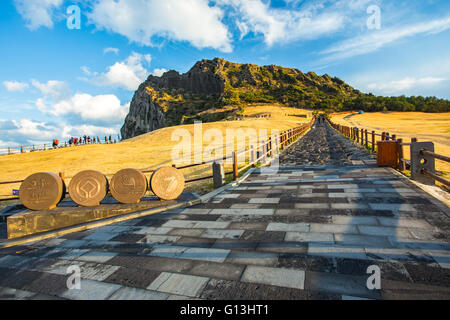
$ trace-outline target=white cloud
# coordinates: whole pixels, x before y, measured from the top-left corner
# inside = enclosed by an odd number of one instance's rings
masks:
[[[27,23],[27,27],[31,30],[35,30],[42,26],[49,28],[53,28],[53,21],[52,17],[55,9],[59,8],[62,4],[64,0],[14,0],[14,4],[16,8],[19,13]]]
[[[338,31],[343,27],[344,21],[344,17],[341,13],[330,10],[318,13],[318,10],[323,8],[323,5],[311,5],[302,10],[271,8],[269,2],[266,3],[260,0],[216,0],[220,5],[228,7],[233,12],[236,17],[236,24],[241,34],[241,39],[252,31],[255,34],[262,34],[267,45],[271,46],[277,43],[284,43],[299,40],[313,39]]]
[[[370,83],[367,86],[368,89],[373,90],[387,94],[402,93],[413,88],[418,88],[429,87],[437,85],[447,80],[445,78],[427,77],[419,78],[407,77],[400,80],[396,80],[384,82]]]
[[[84,93],[78,93],[68,99],[62,100],[49,105],[42,99],[38,99],[36,102],[37,107],[43,112],[59,117],[62,116],[76,116],[80,117],[82,121],[86,122],[95,123],[115,124],[123,122],[129,110],[129,103],[122,106],[119,99],[114,95],[102,95],[94,96]]]
[[[158,76],[159,77],[163,75],[164,73],[168,71],[167,69],[163,68],[159,69],[158,68],[154,69],[154,70],[152,74],[155,76]]]
[[[98,72],[91,72],[91,71],[88,67],[84,66],[83,66],[80,68],[83,72],[84,73],[89,76],[97,76],[98,74]]]
[[[117,48],[107,47],[109,48],[105,48],[103,51],[104,54],[111,53],[115,53],[117,55],[119,53],[119,49]]]
[[[29,86],[28,84],[24,82],[10,81],[4,81],[3,84],[8,91],[13,92],[19,91],[22,92],[28,88],[29,88]]]
[[[333,60],[347,58],[375,51],[385,46],[405,38],[423,34],[427,35],[440,33],[450,28],[450,16],[443,19],[439,19],[431,21],[419,23],[402,27],[392,27],[373,32],[349,39],[332,46],[321,53],[331,55],[324,60]]]
[[[157,0],[105,0],[94,2],[92,12],[88,14],[89,20],[100,29],[105,29],[122,35],[135,42],[146,45],[153,45],[152,37],[163,37],[177,41],[186,41],[198,48],[212,48],[228,52],[232,50],[230,35],[226,26],[221,21],[224,12],[217,6],[209,6],[208,0],[167,0],[163,1]]]
[[[97,85],[103,86],[120,87],[132,91],[137,90],[138,86],[146,79],[150,72],[143,65],[149,65],[151,61],[151,56],[147,54],[148,55],[139,54],[134,52],[124,61],[115,63],[115,64],[109,67],[107,72],[88,80]],[[87,71],[91,72],[88,69],[84,71]]]
[[[63,81],[51,80],[46,83],[41,83],[35,79],[31,80],[33,86],[40,90],[45,97],[53,100],[54,101],[59,101],[64,99],[70,96],[71,91],[67,83]]]

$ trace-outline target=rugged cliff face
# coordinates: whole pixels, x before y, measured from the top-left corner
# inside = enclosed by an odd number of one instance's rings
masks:
[[[282,103],[288,106],[306,108],[324,108],[330,105],[342,104],[345,99],[358,97],[361,93],[346,84],[342,80],[325,75],[319,76],[311,72],[306,74],[297,69],[285,68],[272,65],[263,67],[251,64],[239,64],[230,62],[220,58],[212,60],[204,60],[197,62],[189,72],[182,74],[172,70],[159,77],[150,75],[135,93],[130,108],[130,112],[121,131],[122,137],[126,139],[167,126],[191,123],[198,119],[205,122],[236,119],[248,103]]]

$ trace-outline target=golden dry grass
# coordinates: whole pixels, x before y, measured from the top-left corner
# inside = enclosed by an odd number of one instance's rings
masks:
[[[342,125],[367,129],[371,131],[375,129],[376,133],[387,132],[391,135],[395,134],[398,138],[402,138],[404,142],[410,142],[414,136],[419,141],[430,141],[435,143],[435,152],[446,156],[450,156],[450,113],[393,112],[378,112],[376,113],[350,114],[336,115],[332,117],[332,121]],[[436,165],[437,170],[445,172],[448,178],[450,171],[450,163],[437,160]],[[407,159],[409,159],[409,147],[405,147],[404,151]]]
[[[30,153],[0,156],[0,181],[8,181],[21,180],[36,172],[64,172],[68,182],[77,173],[81,171],[91,169],[100,171],[105,174],[111,175],[123,168],[154,169],[172,164],[171,156],[173,147],[180,142],[171,140],[174,130],[181,129],[186,129],[193,135],[194,125],[184,125],[162,129],[112,145],[91,145]],[[273,116],[269,119],[253,119],[249,120],[207,123],[203,124],[203,132],[213,128],[219,130],[225,135],[226,129],[247,129],[252,128],[256,130],[269,128],[283,130],[295,127],[310,120],[312,115],[310,111],[287,108],[280,109],[276,106],[272,106]],[[184,174],[189,177],[203,175],[210,172],[210,166],[203,166],[184,170]],[[10,197],[13,188],[18,189],[21,184],[9,185],[0,185],[0,197]],[[285,112],[309,114],[309,118],[287,117],[280,116]],[[248,112],[260,112],[256,106]],[[270,110],[270,106],[263,106],[264,112]],[[209,146],[209,142],[203,141],[203,147]],[[194,143],[192,143],[192,154],[194,151]]]

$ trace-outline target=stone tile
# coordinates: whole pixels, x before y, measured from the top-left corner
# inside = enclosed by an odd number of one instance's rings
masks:
[[[84,254],[76,258],[76,260],[88,262],[101,263],[105,263],[107,262],[117,255],[117,253],[109,252],[99,252],[91,251],[89,252]]]
[[[232,251],[228,257],[226,261],[235,264],[249,265],[268,266],[275,266],[278,262],[278,254],[274,253],[257,252],[253,251],[246,252],[240,251]]]
[[[283,241],[285,237],[285,232],[275,231],[270,231],[248,230],[244,232],[244,233],[241,237],[241,239],[249,241],[259,242],[270,241]]]
[[[340,294],[373,299],[380,299],[380,292],[376,290],[369,290],[366,285],[367,277],[363,276],[356,276],[344,275],[333,273],[326,273],[310,272],[306,271],[305,289],[317,291],[322,291]]]
[[[167,234],[172,231],[173,228],[159,227],[141,227],[137,230],[133,231],[133,233],[143,235],[153,234],[158,235],[162,235]]]
[[[152,256],[158,257],[173,258],[178,258],[189,248],[181,246],[165,245],[158,245],[147,255]]]
[[[383,227],[379,226],[365,226],[359,225],[357,227],[360,233],[364,235],[381,236],[386,236],[402,238],[414,238],[412,234],[410,233],[408,229],[404,228]]]
[[[206,214],[210,213],[211,209],[206,209],[192,208],[188,208],[186,209],[185,209],[180,213],[185,214]]]
[[[329,193],[329,197],[332,198],[364,198],[364,194],[362,193],[358,193],[354,192],[354,193],[347,192],[345,193]]]
[[[256,209],[260,208],[260,206],[259,204],[251,203],[240,203],[238,204],[232,204],[230,208],[231,209]]]
[[[239,198],[242,195],[240,194],[224,193],[218,195],[214,198],[231,199]]]
[[[364,260],[368,259],[365,252],[363,244],[353,246],[331,245],[324,244],[318,243],[310,243],[308,247],[308,255],[320,256],[327,257],[346,258],[355,259],[360,259]]]
[[[86,262],[84,262],[84,263],[80,265],[81,273],[81,277],[85,279],[93,280],[98,281],[103,281],[120,268],[117,266],[108,265],[104,264],[98,264]]]
[[[228,280],[239,280],[241,276],[244,269],[243,265],[224,263],[202,262],[196,264],[195,264],[193,268],[189,270],[189,274],[211,278],[221,279]]]
[[[434,241],[421,240],[417,239],[405,238],[405,239],[394,237],[387,237],[391,245],[396,248],[412,249],[433,250],[443,251],[448,250],[450,251],[450,243],[446,242]]]
[[[196,237],[198,237],[206,231],[204,229],[200,229],[182,228],[174,228],[173,230],[168,233],[168,235],[177,236]]]
[[[41,275],[35,280],[24,285],[21,289],[32,292],[37,293],[54,296],[58,296],[67,290],[67,284],[68,276],[46,273],[41,273]]]
[[[231,250],[218,249],[212,248],[189,248],[183,252],[179,258],[195,260],[199,260],[215,262],[224,262]]]
[[[213,209],[210,214],[227,215],[273,215],[274,213],[274,209]]]
[[[365,209],[369,209],[368,205],[360,203],[331,203],[331,208],[334,209],[353,209],[358,210]]]
[[[332,216],[332,220],[334,224],[343,225],[353,224],[360,225],[378,225],[378,221],[376,217],[358,217],[338,216]]]
[[[128,287],[122,287],[113,294],[108,300],[166,300],[169,295],[165,293],[136,288]]]
[[[278,204],[280,202],[280,198],[256,198],[254,199],[250,199],[249,202],[251,204]]]
[[[263,222],[232,222],[229,226],[230,229],[245,230],[266,230],[267,226],[267,223]]]
[[[392,246],[389,242],[387,237],[382,237],[362,235],[344,234],[335,233],[334,238],[337,244],[342,245],[357,245],[366,247],[387,248],[391,248]]]
[[[234,230],[228,229],[224,230],[218,229],[208,229],[203,233],[202,237],[205,238],[229,239],[239,239],[240,237],[244,232],[244,230]]]
[[[387,248],[366,248],[366,255],[373,259],[378,259],[390,261],[391,260],[419,261],[426,261],[430,262],[434,261],[429,257],[426,257],[424,252],[420,250],[416,249],[409,249]]]
[[[326,233],[306,232],[287,232],[286,235],[285,240],[287,241],[298,242],[314,242],[329,243],[333,244],[334,242],[334,238],[332,233]]]
[[[218,239],[214,241],[216,242],[212,245],[212,248],[222,249],[233,250],[252,251],[256,250],[256,248],[259,243],[255,241],[251,241],[239,239],[240,240],[232,239]]]
[[[266,230],[269,231],[276,231],[297,232],[309,232],[310,230],[310,225],[305,223],[288,223],[290,224],[284,223],[278,223],[273,222],[269,223]]]
[[[397,218],[378,217],[377,219],[379,220],[380,224],[384,226],[395,227],[406,227],[422,229],[429,230],[434,230],[434,226],[433,228],[426,220],[418,219],[410,219],[401,217]]]
[[[358,187],[358,185],[354,184],[329,184],[328,187],[328,189],[357,189]]]
[[[280,268],[275,268],[256,266],[248,266],[245,271],[242,277],[241,281],[246,282],[264,284],[290,288],[300,289],[304,289],[305,275],[305,271],[301,270],[286,269]]]
[[[417,211],[413,205],[409,204],[399,204],[379,203],[369,203],[370,208],[373,210],[381,210],[400,211]]]
[[[85,237],[83,240],[90,241],[107,241],[117,236],[117,233],[113,233],[107,232],[97,231]],[[63,245],[66,244],[65,242]]]
[[[305,253],[308,251],[308,247],[306,243],[298,242],[279,241],[281,242],[260,242],[257,248],[258,251],[268,252],[281,253]]]
[[[448,251],[440,251],[434,250],[436,251],[427,251],[427,254],[431,256],[439,265],[441,268],[446,269],[450,269],[450,252]]]
[[[178,241],[181,237],[181,236],[158,235],[148,235],[143,238],[143,239],[139,241],[140,243],[153,244],[164,244],[174,243]]]
[[[277,209],[275,213],[275,215],[286,216],[304,216],[309,214],[309,210],[307,209]]]
[[[61,294],[61,297],[72,300],[105,300],[109,298],[114,293],[121,288],[121,286],[114,284],[107,283],[96,281],[81,279],[81,290],[74,289],[70,290],[70,289]]]
[[[330,204],[326,203],[296,203],[295,206],[295,208],[302,209],[328,209],[330,208]]]
[[[129,255],[125,256],[117,256],[108,262],[110,264],[120,266],[129,269],[135,269],[157,271],[162,272],[164,271],[169,272],[180,273],[184,273],[191,269],[195,263],[195,261],[188,260],[182,259],[175,259],[162,257],[152,256],[142,256]]]
[[[28,300],[32,298],[37,293],[12,288],[4,287],[0,287],[0,300]]]
[[[138,268],[129,268],[121,267],[107,278],[103,281],[118,284],[125,287],[133,287],[145,289],[154,280],[159,276],[161,272],[146,269]]]
[[[164,272],[148,286],[147,290],[153,290],[177,295],[181,295],[193,297],[199,297],[202,291],[208,283],[209,278],[196,276],[186,275],[177,274]]]
[[[358,234],[358,231],[355,225],[349,224],[345,225],[329,224],[323,224],[311,223],[310,226],[310,231],[313,232],[335,233],[341,233]]]
[[[181,237],[176,243],[177,246],[194,247],[208,248],[212,247],[215,242],[215,239],[207,238],[187,237]]]

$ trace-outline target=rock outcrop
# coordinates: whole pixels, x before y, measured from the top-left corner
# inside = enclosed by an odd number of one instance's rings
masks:
[[[260,66],[252,64],[239,64],[230,62],[220,58],[216,58],[212,60],[204,60],[197,62],[185,75],[173,70],[167,72],[160,77],[151,75],[139,88],[134,95],[130,108],[130,112],[121,131],[122,137],[126,139],[167,126],[192,123],[197,119],[205,122],[236,119],[241,117],[241,113],[245,105],[252,103],[281,103],[290,107],[311,108],[320,108],[337,103],[342,103],[345,99],[358,97],[361,93],[338,79],[327,75],[319,76],[312,72],[306,74],[297,69],[287,68],[272,65],[268,66]]]
[[[124,140],[130,138],[156,130],[166,126],[165,116],[161,108],[152,101],[152,96],[148,94],[145,88],[146,87],[143,83],[135,93],[132,101],[130,105],[130,111],[125,120],[125,123],[121,130],[121,134]]]

